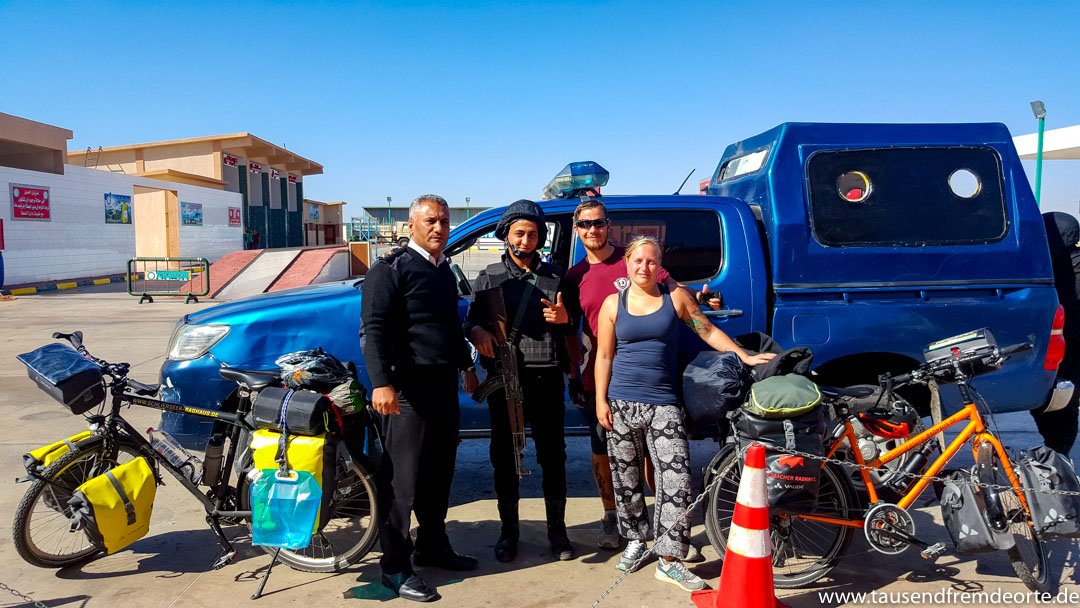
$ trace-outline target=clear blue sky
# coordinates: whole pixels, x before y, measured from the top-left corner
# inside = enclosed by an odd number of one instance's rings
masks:
[[[1047,128],[1080,124],[1080,34],[1080,2],[700,2],[466,2],[180,3],[0,2],[1,111],[74,130],[73,149],[248,131],[325,165],[325,174],[307,179],[305,195],[322,200],[348,200],[352,214],[363,204],[405,203],[425,191],[442,194],[454,204],[497,205],[538,194],[550,177],[570,160],[596,160],[612,172],[608,194],[672,192],[691,167],[697,170],[686,191],[711,173],[726,145],[786,121],[913,122],[1003,122],[1017,135],[1036,130],[1028,102],[1042,98],[1048,107]],[[1043,208],[1076,211],[1080,192],[1080,161],[1053,161],[1044,166]]]

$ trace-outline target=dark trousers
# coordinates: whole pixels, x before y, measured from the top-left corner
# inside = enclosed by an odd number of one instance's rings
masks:
[[[1071,380],[1078,385],[1071,399],[1065,407],[1054,412],[1045,413],[1041,407],[1030,411],[1038,430],[1043,439],[1046,446],[1068,457],[1071,449],[1077,437],[1080,424],[1080,377]],[[1059,379],[1063,378],[1059,374]]]
[[[565,410],[563,373],[557,368],[522,368],[519,375],[524,397],[523,411],[536,449],[537,460],[542,472],[542,486],[546,502],[557,501],[565,505],[566,486],[564,426]],[[514,463],[513,443],[504,392],[498,391],[488,399],[492,429],[489,454],[493,468],[495,489],[503,523],[507,525],[508,516],[512,516],[514,528],[517,524],[517,505],[519,498],[519,481]]]
[[[419,522],[415,548],[422,551],[440,551],[450,547],[445,527],[451,484],[454,473],[460,426],[460,412],[457,397],[458,378],[456,369],[439,367],[413,371],[399,387],[400,414],[382,416],[380,423],[385,452],[376,475],[380,518],[381,567],[386,574],[412,572],[411,557],[414,546],[410,537],[411,515],[414,511]]]

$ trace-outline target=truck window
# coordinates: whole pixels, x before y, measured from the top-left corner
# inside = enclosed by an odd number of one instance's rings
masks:
[[[811,157],[807,165],[812,233],[825,246],[905,246],[974,244],[994,242],[1005,237],[1007,226],[1000,160],[993,149],[981,147],[942,147],[938,148],[892,148],[817,152]]]
[[[612,223],[608,239],[615,245],[624,246],[637,236],[652,236],[658,238],[664,245],[662,264],[675,279],[681,282],[702,281],[716,276],[722,264],[723,256],[719,218],[715,212],[704,210],[648,211],[643,210],[608,210]]]

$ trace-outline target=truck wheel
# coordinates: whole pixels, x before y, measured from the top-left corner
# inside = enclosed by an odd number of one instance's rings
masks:
[[[396,242],[397,246],[403,247],[407,246],[409,243],[409,238],[405,237],[400,237]]]

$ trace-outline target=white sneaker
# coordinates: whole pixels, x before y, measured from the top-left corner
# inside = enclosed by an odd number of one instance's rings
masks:
[[[662,558],[658,564],[654,575],[656,579],[676,585],[686,591],[693,591],[707,589],[708,587],[704,580],[699,577],[688,570],[682,562],[678,561],[665,562]]]
[[[620,570],[633,572],[640,568],[640,564],[637,563],[647,552],[646,544],[642,541],[638,540],[629,540],[625,549],[616,567]]]

